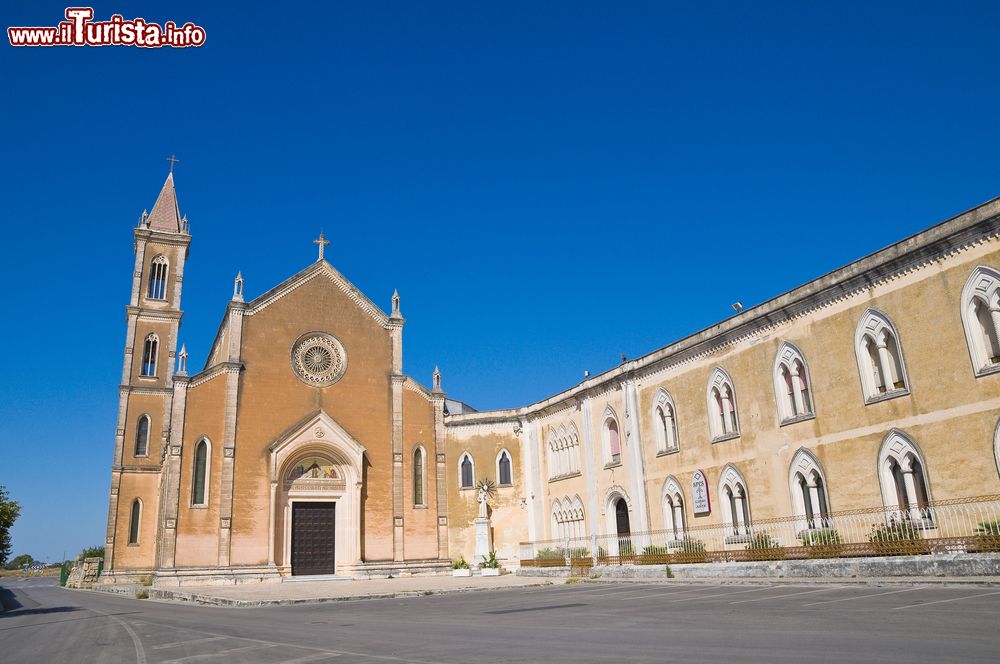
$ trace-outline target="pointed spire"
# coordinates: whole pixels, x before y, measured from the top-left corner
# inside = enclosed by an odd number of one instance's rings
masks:
[[[147,224],[148,213],[147,209],[144,209],[140,217],[139,223],[139,227],[145,227]]]
[[[151,212],[148,216],[146,224],[151,230],[155,230],[173,233],[182,233],[182,221],[179,211],[172,172],[168,176],[158,196]]]
[[[439,393],[443,391],[441,385],[441,373],[437,365],[435,368],[432,377],[432,392]]]
[[[236,277],[234,281],[234,290],[232,299],[233,301],[242,302],[244,301],[243,294],[243,290],[244,280],[240,271]]]
[[[186,346],[182,343],[182,347],[178,355],[178,365],[177,374],[182,376],[187,375],[186,365],[187,361],[188,354],[186,350]]]
[[[391,318],[401,318],[400,307],[400,297],[398,293],[398,289],[394,289],[394,292],[392,298],[392,303]]]

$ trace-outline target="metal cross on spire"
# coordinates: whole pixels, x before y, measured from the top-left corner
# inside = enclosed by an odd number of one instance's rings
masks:
[[[324,260],[324,249],[326,245],[330,244],[330,241],[326,240],[324,235],[322,231],[321,232],[319,238],[313,241],[313,243],[318,245],[319,251],[318,260]]]
[[[176,158],[173,154],[169,157],[165,159],[170,162],[170,171],[169,171],[172,175],[173,168],[175,164],[180,162],[180,160]]]

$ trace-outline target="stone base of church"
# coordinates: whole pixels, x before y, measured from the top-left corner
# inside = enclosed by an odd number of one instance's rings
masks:
[[[452,567],[452,561],[445,559],[428,559],[426,560],[391,561],[372,561],[359,563],[351,566],[338,567],[338,572],[352,577],[356,579],[375,579],[433,575],[450,575]]]
[[[243,566],[165,569],[157,570],[152,573],[154,587],[177,587],[189,585],[232,585],[266,583],[277,583],[281,581],[281,575],[275,566],[260,565],[262,566]]]

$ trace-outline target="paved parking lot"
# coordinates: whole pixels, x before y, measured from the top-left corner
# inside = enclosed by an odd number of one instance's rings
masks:
[[[20,662],[298,662],[651,662],[997,662],[1000,657],[1000,589],[979,587],[837,586],[589,583],[397,599],[347,601],[328,604],[239,609],[136,600],[59,589],[48,578],[6,583],[16,608],[0,617],[0,653],[5,664]]]

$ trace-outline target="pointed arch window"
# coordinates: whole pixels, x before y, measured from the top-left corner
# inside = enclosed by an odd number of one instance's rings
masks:
[[[425,478],[426,474],[425,469],[425,455],[422,447],[418,447],[414,450],[413,457],[413,501],[415,506],[425,506]]]
[[[143,346],[143,352],[141,366],[141,376],[148,377],[155,377],[157,368],[158,342],[158,336],[154,333],[148,335],[145,339]]]
[[[208,505],[208,482],[210,466],[210,442],[205,438],[203,438],[196,444],[193,464],[192,487],[192,505],[202,507]]]
[[[673,541],[678,543],[685,538],[686,531],[686,519],[684,511],[684,498],[680,485],[674,477],[670,475],[664,484],[662,504],[665,529],[669,531]]]
[[[901,431],[893,430],[884,440],[879,454],[878,467],[884,505],[887,509],[889,521],[906,520],[916,527],[926,528],[933,527],[933,514],[930,505],[930,497],[925,467],[921,453],[912,440]]]
[[[462,457],[460,463],[460,487],[464,489],[471,489],[474,485],[474,463],[470,454],[467,451]]]
[[[751,533],[751,514],[746,480],[737,468],[731,464],[727,464],[723,470],[720,481],[719,494],[722,498],[724,514],[724,518],[730,529],[731,535],[726,538],[726,544],[746,541]]]
[[[804,419],[814,414],[809,373],[804,357],[794,345],[786,342],[781,345],[776,356],[774,367],[774,384],[780,422],[784,423]]]
[[[872,402],[903,395],[908,392],[907,381],[897,331],[886,315],[871,308],[860,319],[856,333],[855,342],[856,355],[866,402]]]
[[[818,461],[812,453],[802,448],[793,457],[790,467],[790,491],[793,511],[797,517],[802,517],[801,528],[811,530],[830,528],[829,508],[825,475]]]
[[[679,449],[678,433],[675,406],[671,396],[666,390],[660,389],[654,402],[653,419],[656,430],[656,434],[658,445],[658,451],[662,453],[675,451]]]
[[[139,419],[137,423],[134,452],[134,456],[139,457],[144,457],[148,456],[148,449],[150,422],[149,416],[144,414]]]
[[[150,264],[150,268],[147,292],[147,298],[155,300],[166,300],[167,277],[169,264],[167,258],[161,254],[153,258]]]
[[[131,508],[129,526],[128,545],[138,545],[139,541],[141,519],[142,503],[140,499],[136,498],[133,502]]]
[[[967,281],[962,293],[962,319],[975,375],[980,376],[1000,371],[1000,271],[980,265],[973,272]]]
[[[717,367],[711,375],[708,387],[708,400],[709,422],[711,434],[714,441],[729,439],[739,435],[739,423],[735,392],[731,378],[723,369]]]
[[[579,474],[580,468],[579,437],[574,424],[570,423],[568,428],[563,426],[558,429],[550,428],[547,437],[546,449],[548,468],[548,476],[550,480]]]
[[[605,419],[603,427],[603,434],[607,458],[607,465],[616,465],[621,463],[622,449],[621,444],[620,429],[616,418],[610,408],[605,412]]]
[[[500,486],[508,486],[512,485],[512,465],[511,458],[507,450],[503,448],[497,458],[497,481]]]

